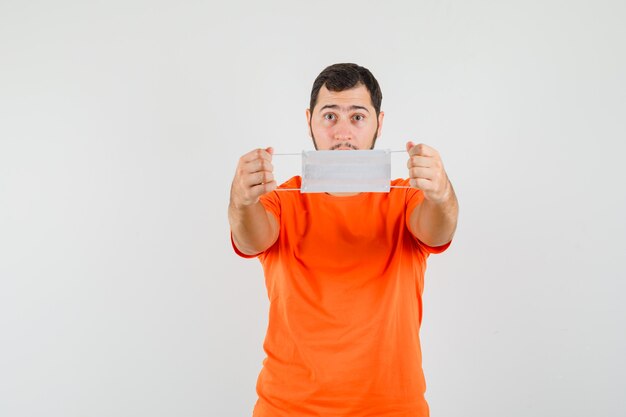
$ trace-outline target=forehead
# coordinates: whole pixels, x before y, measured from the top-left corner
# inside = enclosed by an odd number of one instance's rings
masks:
[[[370,94],[366,87],[362,84],[358,84],[357,86],[351,89],[340,91],[331,91],[327,89],[325,85],[320,88],[315,109],[317,111],[326,105],[337,105],[342,107],[359,106],[367,107],[369,109],[373,111]]]

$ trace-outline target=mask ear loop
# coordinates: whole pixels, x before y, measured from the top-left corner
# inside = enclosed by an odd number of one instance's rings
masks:
[[[391,186],[390,184],[390,188],[405,189],[411,188],[413,187],[407,186]],[[405,150],[390,150],[391,153],[398,153],[402,152],[403,153],[407,151]]]
[[[302,155],[302,153],[273,153],[272,156],[295,156]],[[301,188],[277,188],[273,191],[301,191]],[[390,188],[403,189],[413,188],[414,187],[406,186],[390,186]],[[406,152],[405,150],[390,150],[389,152],[393,153]]]

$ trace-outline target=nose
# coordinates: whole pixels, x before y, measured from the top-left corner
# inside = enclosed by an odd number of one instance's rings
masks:
[[[336,124],[333,134],[333,138],[338,141],[347,141],[352,140],[353,137],[350,122],[345,120],[343,120]]]

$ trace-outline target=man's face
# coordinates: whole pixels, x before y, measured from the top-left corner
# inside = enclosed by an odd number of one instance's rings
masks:
[[[306,110],[307,120],[311,134],[316,150],[326,150],[373,149],[376,138],[380,135],[384,113],[381,111],[378,117],[374,108],[371,103],[370,95],[364,84],[359,84],[351,89],[338,92],[330,91],[323,85],[319,91],[317,102],[312,113],[310,109]]]

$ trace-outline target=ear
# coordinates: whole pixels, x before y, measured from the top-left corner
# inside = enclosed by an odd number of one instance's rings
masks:
[[[378,116],[378,123],[377,138],[381,136],[382,131],[384,116],[384,112],[382,111],[381,110]]]
[[[306,110],[306,114],[308,129],[308,133],[311,138],[311,117],[312,115],[310,109],[307,108]]]

